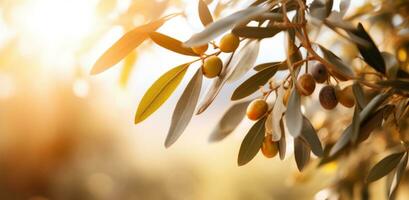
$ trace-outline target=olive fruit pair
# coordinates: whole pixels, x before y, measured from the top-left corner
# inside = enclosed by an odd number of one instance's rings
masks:
[[[205,59],[202,67],[202,71],[205,77],[210,78],[214,78],[218,76],[219,76],[222,71],[223,67],[223,63],[221,59],[217,56],[213,55],[214,56],[210,56]],[[221,39],[219,46],[219,48],[222,52],[229,53],[235,51],[238,47],[240,43],[240,41],[239,37],[235,36],[235,35],[231,33],[226,35]],[[193,47],[192,49],[195,53],[199,55],[203,55],[207,50],[208,49],[208,45],[207,44],[202,46],[197,47]]]
[[[319,95],[319,100],[322,107],[328,110],[334,109],[337,105],[339,101],[343,106],[350,108],[354,106],[355,104],[355,100],[354,98],[352,86],[349,86],[341,90],[340,88],[329,85],[323,87],[320,92]]]
[[[314,91],[316,86],[316,83],[324,83],[327,79],[328,81],[328,73],[326,68],[323,64],[319,63],[312,67],[311,74],[305,74],[301,76],[298,80],[297,84],[297,88],[302,95],[307,96],[311,95]]]
[[[222,38],[220,41],[219,47],[220,51],[226,53],[230,53],[236,50],[240,44],[240,40],[239,37],[231,33],[229,33],[222,37]],[[205,45],[194,47],[192,47],[193,52],[199,55],[203,55],[207,50],[208,48],[208,44],[205,44]]]
[[[261,147],[261,150],[264,156],[268,158],[272,158],[276,156],[278,152],[278,143],[273,141],[272,140],[272,136],[273,135],[269,134],[265,136],[263,143]]]

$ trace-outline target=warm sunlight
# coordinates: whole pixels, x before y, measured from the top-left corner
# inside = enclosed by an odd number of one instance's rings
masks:
[[[409,19],[409,0],[0,0],[0,200],[134,200],[138,199],[158,200],[205,200],[210,199],[251,200],[409,200]]]
[[[96,21],[95,10],[95,1],[73,0],[32,0],[26,2],[20,6],[15,15],[18,23],[24,34],[30,35],[30,38],[43,47],[45,46],[50,47],[54,50],[67,47],[71,44],[75,44],[85,37],[93,30]],[[54,48],[58,46],[59,48]]]

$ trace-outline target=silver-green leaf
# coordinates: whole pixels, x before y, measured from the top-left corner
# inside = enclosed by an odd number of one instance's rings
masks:
[[[177,104],[173,113],[171,125],[165,142],[165,147],[169,147],[174,144],[184,131],[190,122],[193,115],[199,98],[202,85],[202,71],[199,67],[199,69],[188,84]]]

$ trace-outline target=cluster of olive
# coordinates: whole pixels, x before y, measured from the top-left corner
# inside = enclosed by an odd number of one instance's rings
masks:
[[[342,89],[338,86],[329,85],[329,84],[321,88],[319,95],[319,100],[322,107],[328,110],[334,109],[337,105],[339,103],[346,107],[350,108],[354,106],[355,102],[352,86],[348,86]],[[326,68],[323,64],[317,64],[313,66],[311,72],[304,74],[299,77],[296,86],[296,88],[302,96],[310,96],[314,92],[316,87],[316,83],[322,84],[326,82],[329,78],[328,72]],[[268,113],[268,104],[265,100],[261,99],[256,99],[250,103],[248,107],[246,112],[247,116],[250,120],[258,120]],[[267,134],[264,139],[263,146],[262,144],[261,150],[264,155],[269,158],[274,157],[278,152],[278,142],[272,141],[272,134]],[[289,96],[292,90],[288,89],[285,94],[283,98],[283,103],[287,106]]]
[[[322,107],[329,110],[334,109],[339,102],[344,106],[350,108],[354,106],[355,104],[352,87],[351,85],[346,87],[341,90],[339,86],[327,85],[320,90],[319,96],[319,100]],[[323,83],[327,81],[329,77],[327,70],[323,64],[317,64],[311,69],[311,74],[307,73],[301,76],[298,80],[297,84],[297,88],[302,95],[307,96],[311,95],[315,89],[316,83]]]
[[[222,71],[223,67],[223,63],[221,59],[217,56],[215,54],[204,59],[202,69],[203,75],[208,78],[214,78],[218,76],[219,76]],[[219,46],[220,51],[226,53],[230,53],[234,51],[239,47],[240,41],[239,37],[238,37],[231,33],[229,33],[222,37],[220,41]],[[205,45],[197,47],[193,47],[192,50],[196,53],[200,55],[204,55],[208,48],[208,44]]]

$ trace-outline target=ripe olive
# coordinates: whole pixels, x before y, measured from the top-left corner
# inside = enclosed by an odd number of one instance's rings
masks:
[[[319,63],[312,67],[311,72],[313,77],[317,83],[324,83],[327,79],[328,81],[328,72],[326,68],[323,64]]]
[[[297,88],[302,95],[307,96],[311,95],[314,92],[316,85],[315,81],[312,75],[310,74],[303,74],[298,80],[297,84]]]
[[[268,105],[266,101],[261,99],[257,99],[253,101],[252,101],[247,108],[247,113],[246,111],[247,117],[251,120],[257,120],[264,116],[267,113],[268,109]]]
[[[339,102],[346,107],[350,108],[354,106],[355,105],[355,101],[353,91],[352,86],[348,86],[341,90],[342,89],[337,89],[336,92],[336,96]]]
[[[193,52],[199,55],[203,55],[207,50],[208,48],[208,44],[207,44],[200,46],[196,47],[192,47]]]
[[[319,94],[319,100],[321,104],[322,107],[328,110],[334,109],[337,105],[338,104],[338,100],[336,96],[335,88],[332,86],[329,85],[322,88]]]
[[[222,52],[229,53],[235,51],[238,47],[240,43],[240,41],[239,37],[235,36],[235,35],[231,33],[222,37],[221,41],[220,42],[219,47]]]
[[[213,78],[218,76],[221,72],[223,67],[223,63],[221,59],[219,57],[215,56],[211,56],[207,58],[206,58],[202,67],[202,71],[205,77],[206,76],[208,78]]]
[[[264,156],[268,158],[272,158],[276,156],[278,152],[278,146],[277,142],[273,142],[272,140],[272,136],[271,134],[267,134],[269,135],[265,136],[261,149],[262,152]]]

